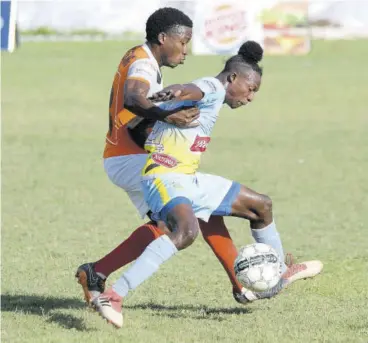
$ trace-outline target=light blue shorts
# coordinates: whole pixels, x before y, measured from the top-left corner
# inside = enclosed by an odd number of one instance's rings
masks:
[[[240,190],[240,184],[216,175],[197,173],[193,175],[179,174],[170,174],[158,175],[148,178],[143,177],[141,182],[145,201],[152,212],[152,220],[161,220],[166,222],[168,214],[172,208],[181,203],[186,203],[191,204],[196,217],[201,219],[207,222],[211,215],[227,216],[231,214],[231,207]]]

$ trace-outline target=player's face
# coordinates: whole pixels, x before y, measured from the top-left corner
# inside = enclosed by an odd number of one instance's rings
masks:
[[[163,49],[162,57],[162,61],[163,65],[169,67],[174,68],[178,65],[184,63],[188,50],[188,44],[192,37],[192,29],[188,27],[182,26],[176,26],[167,33],[162,41],[162,51]]]
[[[226,93],[225,102],[227,105],[233,109],[246,105],[254,99],[255,93],[259,90],[261,82],[261,76],[256,72],[252,71],[251,73],[246,76],[238,75],[230,75],[230,78]]]

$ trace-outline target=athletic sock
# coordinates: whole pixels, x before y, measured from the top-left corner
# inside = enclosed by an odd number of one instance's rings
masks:
[[[135,262],[118,280],[113,286],[113,290],[121,296],[125,298],[129,291],[135,289],[142,283],[149,278],[159,269],[160,265],[172,257],[178,250],[167,235],[162,235],[149,244],[142,254],[137,258]]]
[[[264,228],[262,229],[252,229],[252,235],[257,243],[263,243],[269,245],[273,248],[275,249],[279,256],[280,260],[282,264],[282,273],[284,273],[287,269],[287,267],[284,260],[285,259],[282,244],[281,239],[278,232],[276,228],[275,222],[273,220],[273,222]]]

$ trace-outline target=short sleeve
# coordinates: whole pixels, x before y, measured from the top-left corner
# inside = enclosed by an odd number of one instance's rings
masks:
[[[225,91],[224,87],[220,81],[215,78],[203,78],[193,82],[196,86],[200,88],[204,95],[203,99],[201,101],[202,103],[215,102],[219,101],[223,102],[224,97],[225,95]]]
[[[127,78],[128,79],[134,79],[142,81],[148,83],[152,86],[157,78],[157,74],[158,72],[152,62],[147,59],[138,59],[138,60],[131,64],[128,71]]]

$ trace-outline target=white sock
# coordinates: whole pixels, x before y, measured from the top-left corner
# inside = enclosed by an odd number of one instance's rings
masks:
[[[137,259],[133,265],[122,275],[112,287],[114,291],[124,298],[127,295],[129,291],[135,289],[142,283],[149,278],[159,269],[160,265],[172,257],[178,250],[167,235],[163,235],[151,242]]]
[[[273,222],[264,228],[262,229],[252,229],[252,235],[257,243],[263,243],[269,245],[273,248],[275,249],[278,254],[282,264],[282,273],[284,273],[287,269],[284,260],[285,259],[282,244],[281,239],[278,232],[276,228],[275,222],[273,220]]]

